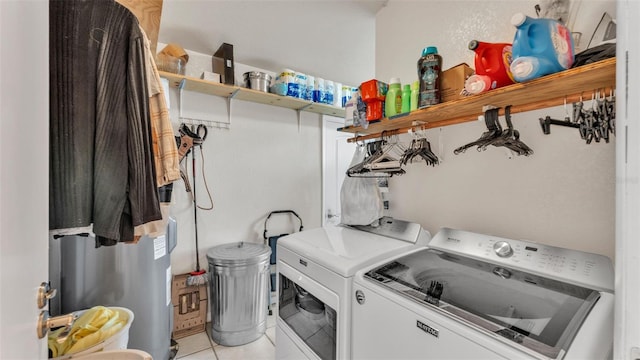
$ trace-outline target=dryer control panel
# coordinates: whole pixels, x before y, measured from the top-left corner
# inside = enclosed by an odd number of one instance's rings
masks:
[[[447,228],[442,228],[430,241],[428,247],[447,252],[454,253],[483,260],[567,282],[602,291],[613,292],[614,286],[614,272],[612,263],[610,259],[602,255],[595,254],[519,240],[507,239],[494,236]]]

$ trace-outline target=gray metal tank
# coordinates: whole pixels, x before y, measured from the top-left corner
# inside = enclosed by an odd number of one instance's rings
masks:
[[[169,360],[171,353],[171,334],[173,326],[173,306],[171,302],[171,284],[172,280],[170,254],[176,244],[177,226],[175,220],[170,219],[167,229],[166,235],[155,238],[143,236],[136,245],[120,243],[114,246],[95,247],[95,238],[91,236],[67,236],[50,240],[50,272],[52,276],[52,287],[57,288],[59,296],[59,305],[52,304],[52,313],[58,306],[61,314],[92,307],[97,305],[125,307],[133,311],[135,318],[130,330],[128,348],[144,350],[157,360]],[[59,271],[59,283],[55,284],[56,271]]]

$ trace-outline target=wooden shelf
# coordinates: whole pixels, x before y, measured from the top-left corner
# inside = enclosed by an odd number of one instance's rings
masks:
[[[616,59],[612,58],[598,62],[571,69],[543,77],[524,83],[518,83],[479,94],[417,110],[404,115],[381,119],[377,122],[370,123],[368,129],[351,126],[340,129],[340,131],[358,133],[358,139],[376,138],[380,137],[382,131],[398,134],[405,132],[412,128],[421,128],[425,129],[452,125],[477,120],[478,116],[483,115],[483,106],[491,105],[502,108],[511,105],[511,114],[562,105],[566,103],[579,101],[581,97],[585,100],[590,100],[593,94],[598,90],[603,91],[608,95],[610,90],[615,88],[615,78]],[[356,141],[355,137],[348,141]]]
[[[184,80],[183,89],[226,98],[230,98],[264,104],[288,108],[290,109],[340,117],[344,117],[345,113],[344,109],[329,105],[317,103],[291,97],[262,92],[257,90],[211,82],[209,81],[162,71],[160,71],[160,76],[168,79],[172,87],[179,88]]]

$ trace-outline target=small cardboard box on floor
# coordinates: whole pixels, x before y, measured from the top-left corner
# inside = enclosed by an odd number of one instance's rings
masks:
[[[173,333],[173,339],[179,339],[191,335],[199,333],[205,330],[207,310],[207,285],[188,286],[186,281],[189,274],[173,275],[172,288],[172,303],[174,308],[173,315],[174,320]]]
[[[465,82],[468,77],[474,74],[474,70],[465,63],[461,63],[443,72],[441,80],[441,103],[459,99],[465,97],[460,93],[464,88]]]

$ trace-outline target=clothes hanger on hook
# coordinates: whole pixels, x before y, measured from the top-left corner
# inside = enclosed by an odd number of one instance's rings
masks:
[[[513,126],[510,113],[511,105],[505,107],[505,121],[507,125],[507,129],[503,133],[501,137],[503,140],[502,146],[504,146],[515,152],[519,155],[523,155],[528,156],[533,154],[533,150],[523,142],[520,140],[520,136],[519,131],[514,129]]]
[[[411,146],[405,150],[400,159],[400,164],[405,165],[411,161],[412,163],[415,158],[420,158],[424,160],[427,165],[436,166],[439,162],[438,157],[432,152],[430,144],[426,137],[426,134],[423,133],[422,127],[419,131],[411,132],[416,136],[412,139]]]
[[[505,108],[505,120],[507,127],[504,131],[499,121],[499,108],[493,108],[485,111],[485,123],[487,127],[487,131],[477,140],[462,146],[454,150],[454,154],[459,154],[476,145],[478,151],[484,151],[490,145],[498,147],[505,147],[513,151],[518,155],[523,155],[527,156],[533,154],[533,150],[519,139],[520,135],[518,131],[514,129],[511,120],[510,112],[511,104]]]
[[[545,118],[539,118],[540,123],[543,133],[546,135],[550,134],[551,129],[551,125],[556,125],[568,127],[578,128],[581,126],[576,122],[572,122],[569,116],[567,106],[567,99],[565,95],[564,102],[565,116],[564,120],[558,120],[554,119],[547,115]]]
[[[485,124],[488,130],[482,134],[478,139],[455,149],[453,153],[457,155],[463,153],[468,149],[474,146],[478,146],[479,147],[493,139],[498,136],[502,133],[502,129],[498,121],[498,108],[495,108],[486,110],[484,114]]]

